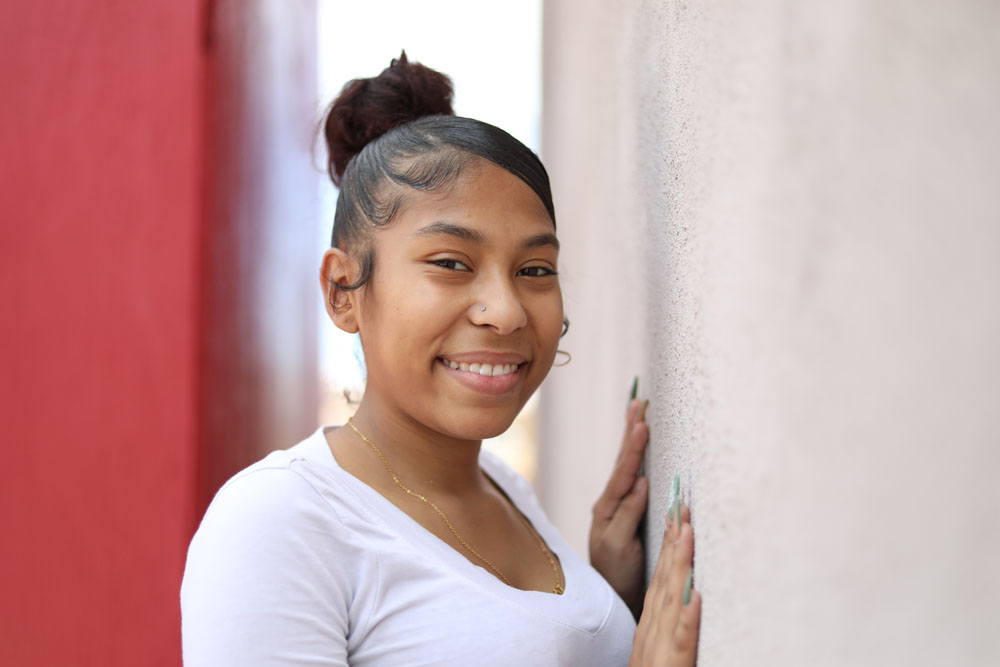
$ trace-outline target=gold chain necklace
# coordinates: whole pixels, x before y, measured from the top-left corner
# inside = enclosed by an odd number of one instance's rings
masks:
[[[443,511],[431,500],[405,486],[393,470],[380,449],[353,424],[352,418],[348,418],[347,423],[352,429],[379,457],[395,483],[407,494],[415,497],[431,507],[442,519],[450,531],[468,552],[484,563],[508,586],[512,586],[511,582],[491,561],[470,545],[466,541],[457,531]],[[540,548],[549,561],[555,577],[555,583],[552,590],[555,594],[561,595],[564,591],[564,586],[560,575],[560,571],[554,556],[545,544],[541,537],[533,528],[525,517],[515,508],[515,512],[538,542]]]

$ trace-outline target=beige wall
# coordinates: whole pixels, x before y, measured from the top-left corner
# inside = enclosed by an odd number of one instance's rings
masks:
[[[544,20],[545,110],[543,156],[553,178],[563,253],[562,277],[572,329],[564,344],[575,358],[546,381],[540,478],[543,500],[573,545],[584,551],[589,511],[613,459],[630,378],[639,372],[653,435],[647,466],[652,481],[650,549],[656,551],[670,480],[678,472],[692,504],[697,538],[696,581],[706,596],[700,665],[1000,665],[1000,229],[1000,5],[990,2],[716,2],[548,0]]]

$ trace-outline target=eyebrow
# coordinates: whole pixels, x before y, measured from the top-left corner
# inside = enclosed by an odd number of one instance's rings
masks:
[[[455,237],[465,241],[481,244],[487,242],[482,233],[477,230],[450,222],[438,221],[421,228],[414,233],[415,236],[434,236],[443,235]],[[556,235],[552,233],[541,233],[528,238],[520,245],[524,249],[551,246],[558,250],[560,245]]]
[[[446,235],[456,237],[463,240],[478,243],[485,243],[485,238],[479,231],[449,222],[438,221],[421,228],[415,232],[414,236],[431,236]]]
[[[548,246],[554,247],[554,249],[559,250],[560,244],[555,234],[551,233],[543,233],[531,237],[525,240],[522,244],[522,248],[527,249]]]

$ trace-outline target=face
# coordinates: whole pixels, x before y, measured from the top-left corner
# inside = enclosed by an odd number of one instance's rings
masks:
[[[365,353],[368,379],[365,398],[396,417],[450,437],[477,440],[504,432],[551,368],[562,327],[562,298],[557,273],[558,247],[551,219],[537,195],[517,177],[487,161],[476,161],[451,185],[431,193],[415,192],[387,228],[375,232],[376,266],[370,285],[348,295]]]

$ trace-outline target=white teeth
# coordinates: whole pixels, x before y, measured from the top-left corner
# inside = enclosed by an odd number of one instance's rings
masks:
[[[441,360],[452,369],[475,373],[487,377],[495,377],[508,374],[515,373],[519,367],[518,364],[488,364],[456,362],[446,359],[442,357]]]

